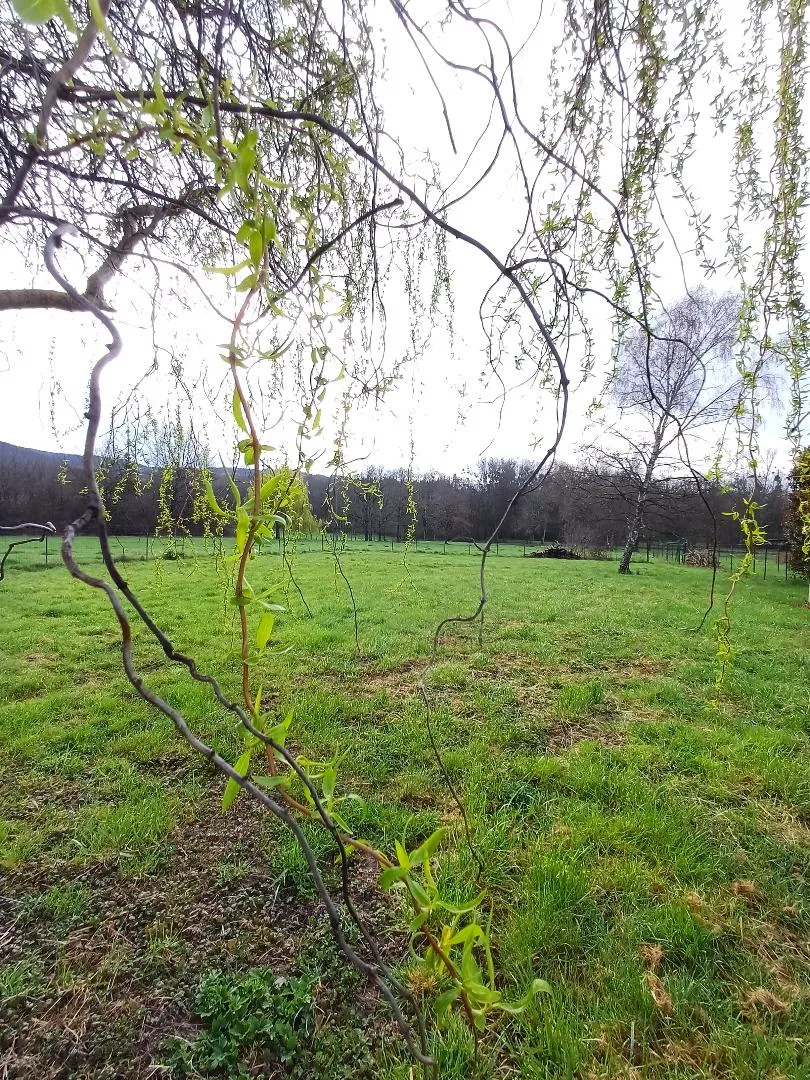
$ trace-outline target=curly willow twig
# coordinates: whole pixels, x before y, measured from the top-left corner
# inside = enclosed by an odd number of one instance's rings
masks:
[[[101,322],[112,338],[106,352],[91,369],[83,465],[89,493],[88,505],[82,514],[63,530],[62,558],[72,577],[104,592],[120,624],[123,665],[127,678],[139,695],[171,720],[175,728],[190,747],[256,799],[292,832],[303,854],[318,895],[324,905],[337,946],[354,968],[376,986],[386,1001],[413,1058],[425,1067],[436,1065],[428,1052],[425,1022],[413,996],[385,965],[373,935],[357,911],[349,891],[347,851],[343,838],[326,811],[315,786],[290,751],[257,729],[244,709],[227,698],[214,676],[199,671],[194,660],[178,651],[164,632],[158,627],[120,573],[110,551],[103,500],[95,476],[93,456],[101,417],[100,377],[105,367],[120,354],[123,341],[112,319],[78,291],[65,278],[56,265],[55,254],[66,236],[77,234],[72,225],[59,226],[47,240],[44,252],[45,266],[60,286],[81,306]],[[333,838],[340,852],[342,893],[346,908],[372,955],[373,963],[362,958],[345,938],[338,908],[326,885],[313,852],[300,825],[287,808],[241,774],[232,765],[193,733],[182,714],[163,698],[147,687],[135,667],[132,656],[131,626],[117,592],[131,604],[170,660],[184,664],[192,678],[209,685],[220,705],[237,716],[245,728],[282,757],[308,789],[318,817]],[[114,584],[87,574],[77,563],[73,551],[74,538],[96,522],[103,559]],[[396,996],[407,1002],[417,1019],[419,1044]]]

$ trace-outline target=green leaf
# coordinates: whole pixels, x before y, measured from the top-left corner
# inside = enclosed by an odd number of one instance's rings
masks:
[[[154,97],[154,101],[147,103],[144,107],[146,111],[147,107],[151,113],[156,116],[168,112],[168,103],[162,85],[160,75],[160,61],[158,61],[152,80],[152,88]]]
[[[407,870],[402,867],[392,867],[386,869],[381,873],[379,881],[380,888],[386,891],[392,887],[396,883],[403,880],[407,874]]]
[[[66,0],[12,0],[12,6],[22,21],[34,25],[40,25],[45,23],[53,17],[59,17],[75,33],[76,27],[67,4]]]
[[[227,783],[223,794],[222,803],[222,808],[223,812],[228,810],[233,803],[239,793],[241,786],[235,779],[230,778]],[[239,758],[234,766],[235,771],[242,777],[246,777],[249,770],[251,755],[251,751],[247,749]]]
[[[250,522],[249,517],[246,511],[242,506],[237,511],[237,520],[235,538],[236,549],[241,553],[244,549],[248,534]]]
[[[68,4],[66,0],[55,0],[56,12],[57,15],[73,33],[78,33],[77,28]]]
[[[409,890],[415,901],[423,908],[429,908],[432,906],[431,899],[427,891],[421,883],[414,877],[408,877],[407,884]]]
[[[395,847],[399,864],[403,868],[407,870],[410,866],[410,863],[408,855],[403,845],[397,839],[395,842]]]
[[[282,474],[278,474],[270,477],[261,485],[260,494],[260,502],[263,504],[277,488],[284,478]]]
[[[251,260],[254,266],[259,267],[262,261],[265,249],[265,243],[259,231],[253,230],[250,235],[248,244]]]
[[[427,912],[423,911],[418,911],[412,918],[409,923],[409,928],[413,934],[414,933],[418,932],[427,920],[429,916]]]
[[[266,735],[274,742],[280,746],[285,746],[287,734],[293,718],[293,713],[289,712],[281,722],[273,727],[267,730]]]
[[[257,130],[249,130],[240,140],[236,148],[234,160],[231,167],[231,184],[235,181],[246,194],[250,194],[250,174],[256,165],[257,157],[256,149],[258,134]]]
[[[98,0],[88,0],[88,5],[92,19],[105,40],[112,53],[116,56],[121,56],[120,51],[113,37],[101,6]]]
[[[336,769],[334,764],[330,763],[324,772],[322,780],[322,790],[324,798],[328,804],[333,799],[336,782]]]
[[[502,995],[500,991],[488,989],[481,981],[472,980],[464,983],[466,992],[471,1002],[478,1006],[492,1006],[501,1001]]]
[[[215,496],[210,478],[204,475],[203,482],[206,496],[206,500],[210,509],[218,516],[226,518],[230,515],[219,506]]]
[[[486,895],[486,891],[482,891],[473,900],[463,904],[451,904],[445,901],[440,901],[438,906],[444,910],[457,915],[466,914],[474,910],[479,907]]]
[[[435,1004],[436,1015],[440,1019],[448,1012],[452,1003],[459,998],[461,990],[459,986],[454,986],[449,989],[437,997]]]
[[[475,923],[470,923],[455,934],[450,940],[450,945],[459,944],[473,944],[483,937],[483,932],[480,926]]]
[[[276,788],[289,785],[289,774],[277,775],[271,776],[260,776],[254,777],[254,782],[263,789],[272,790]]]
[[[230,490],[233,497],[237,509],[241,506],[242,498],[231,474],[226,469],[226,473]]]
[[[265,612],[262,616],[258,625],[255,638],[257,651],[261,652],[265,649],[271,637],[275,619],[275,615],[271,612]]]
[[[552,986],[545,980],[537,978],[533,980],[531,986],[525,995],[519,1001],[512,1003],[501,1001],[493,1003],[495,1008],[510,1015],[518,1015],[524,1011],[535,997],[539,994],[552,994]]]
[[[44,23],[56,14],[56,5],[54,0],[12,0],[12,6],[21,19],[25,22],[37,25]]]
[[[207,265],[202,268],[207,272],[226,275],[234,275],[250,265],[249,260],[245,259],[239,263],[232,266],[222,267],[218,267]]]
[[[248,433],[248,427],[245,421],[242,408],[241,400],[237,389],[235,387],[233,394],[232,407],[233,415],[238,427],[244,432]]]
[[[418,865],[428,858],[432,856],[440,844],[447,835],[449,830],[445,827],[440,827],[419,846],[415,850],[411,852],[409,859],[411,865]]]
[[[259,220],[257,220],[257,225],[265,243],[269,241],[275,241],[277,237],[277,227],[275,219],[271,216],[266,214]],[[275,211],[278,212],[274,204]]]
[[[482,974],[479,966],[472,952],[472,940],[468,940],[462,953],[461,970],[462,977],[465,984],[479,986],[483,986]]]
[[[256,286],[258,279],[256,273],[249,273],[241,281],[237,283],[236,288],[237,291],[242,292],[248,291]]]

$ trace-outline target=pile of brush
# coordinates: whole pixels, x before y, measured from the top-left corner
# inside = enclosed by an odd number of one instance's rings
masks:
[[[527,553],[525,558],[545,558],[560,559],[579,560],[583,557],[579,553],[561,546],[553,546],[543,550]]]

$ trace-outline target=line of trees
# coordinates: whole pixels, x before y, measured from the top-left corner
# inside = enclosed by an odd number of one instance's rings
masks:
[[[306,477],[313,514],[329,529],[343,530],[371,541],[402,540],[411,535],[418,540],[477,540],[491,534],[507,502],[534,467],[532,462],[488,457],[463,475],[425,474],[411,477],[407,470],[366,469],[350,479],[337,481],[319,474]],[[638,498],[638,486],[631,470],[595,460],[556,464],[540,488],[523,497],[499,534],[503,540],[556,543],[585,548],[623,547]],[[209,470],[215,495],[224,506],[230,501],[228,474],[220,467],[211,467],[203,446],[181,455],[168,439],[166,461],[137,466],[123,457],[99,461],[113,533],[141,534],[178,529],[195,535],[203,531],[202,469]],[[751,495],[749,476],[724,484],[704,481],[701,499],[692,476],[670,474],[654,478],[645,486],[643,522],[634,541],[642,545],[647,539],[684,540],[697,547],[711,547],[715,519],[720,545],[739,544],[739,526],[723,514],[738,505],[743,494]],[[56,511],[65,521],[82,504],[80,460],[0,444],[0,507],[6,520],[37,520]],[[770,540],[782,540],[788,496],[779,473],[762,477],[756,501],[765,504],[760,516]]]
[[[417,540],[451,540],[480,539],[491,534],[507,502],[531,470],[533,463],[491,458],[483,460],[467,475],[446,476],[436,473],[410,478],[406,470],[367,470],[353,483],[340,486],[338,508],[347,530],[368,540],[405,539],[410,529]],[[623,547],[639,493],[634,478],[621,469],[583,463],[557,463],[541,487],[522,498],[500,532],[501,540],[555,543],[594,549]],[[655,477],[646,486],[644,521],[633,541],[637,544],[650,540],[683,540],[698,548],[712,547],[715,527],[719,545],[730,546],[740,544],[739,525],[725,514],[738,506],[742,495],[750,495],[750,478],[746,476],[725,483],[703,482],[701,496],[691,475]],[[762,477],[757,500],[764,504],[759,516],[770,540],[782,541],[787,497],[780,475]],[[316,514],[325,477],[311,478],[310,491]],[[409,492],[412,488],[415,514],[409,512]]]

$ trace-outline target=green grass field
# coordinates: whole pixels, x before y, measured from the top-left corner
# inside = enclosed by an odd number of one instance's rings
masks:
[[[732,612],[735,661],[719,703],[715,701],[715,646],[710,628],[693,633],[707,601],[709,572],[655,561],[620,579],[615,564],[492,558],[483,648],[471,628],[451,629],[430,682],[438,742],[469,811],[494,907],[493,933],[502,987],[517,995],[538,975],[553,986],[526,1014],[487,1031],[475,1059],[472,1038],[460,1020],[453,1020],[438,1048],[441,1080],[493,1077],[810,1078],[810,688],[806,586],[778,577],[743,581]],[[178,741],[169,723],[135,696],[122,674],[116,629],[103,597],[54,570],[10,573],[0,587],[0,1077],[266,1076],[405,1079],[410,1067],[376,997],[340,964],[296,847],[242,795],[225,816],[218,807],[223,784]],[[347,810],[358,833],[389,850],[404,833],[409,846],[444,822],[453,831],[440,859],[442,887],[455,898],[474,891],[473,866],[452,804],[430,751],[416,682],[437,620],[475,607],[476,565],[465,553],[413,551],[408,560],[372,549],[345,553],[342,563],[358,603],[359,655],[350,600],[327,552],[299,553],[294,571],[314,618],[284,581],[279,557],[264,555],[250,569],[253,586],[276,579],[289,607],[276,626],[277,651],[263,665],[265,701],[295,713],[290,744],[313,759],[345,750],[339,788],[363,796]],[[176,641],[238,696],[237,639],[223,579],[212,558],[128,563],[126,575]],[[148,680],[233,761],[242,739],[203,686],[193,682],[138,630],[135,659]],[[393,896],[376,892],[367,867],[358,862],[357,885],[363,908],[386,932],[391,958],[408,970],[404,913]]]

